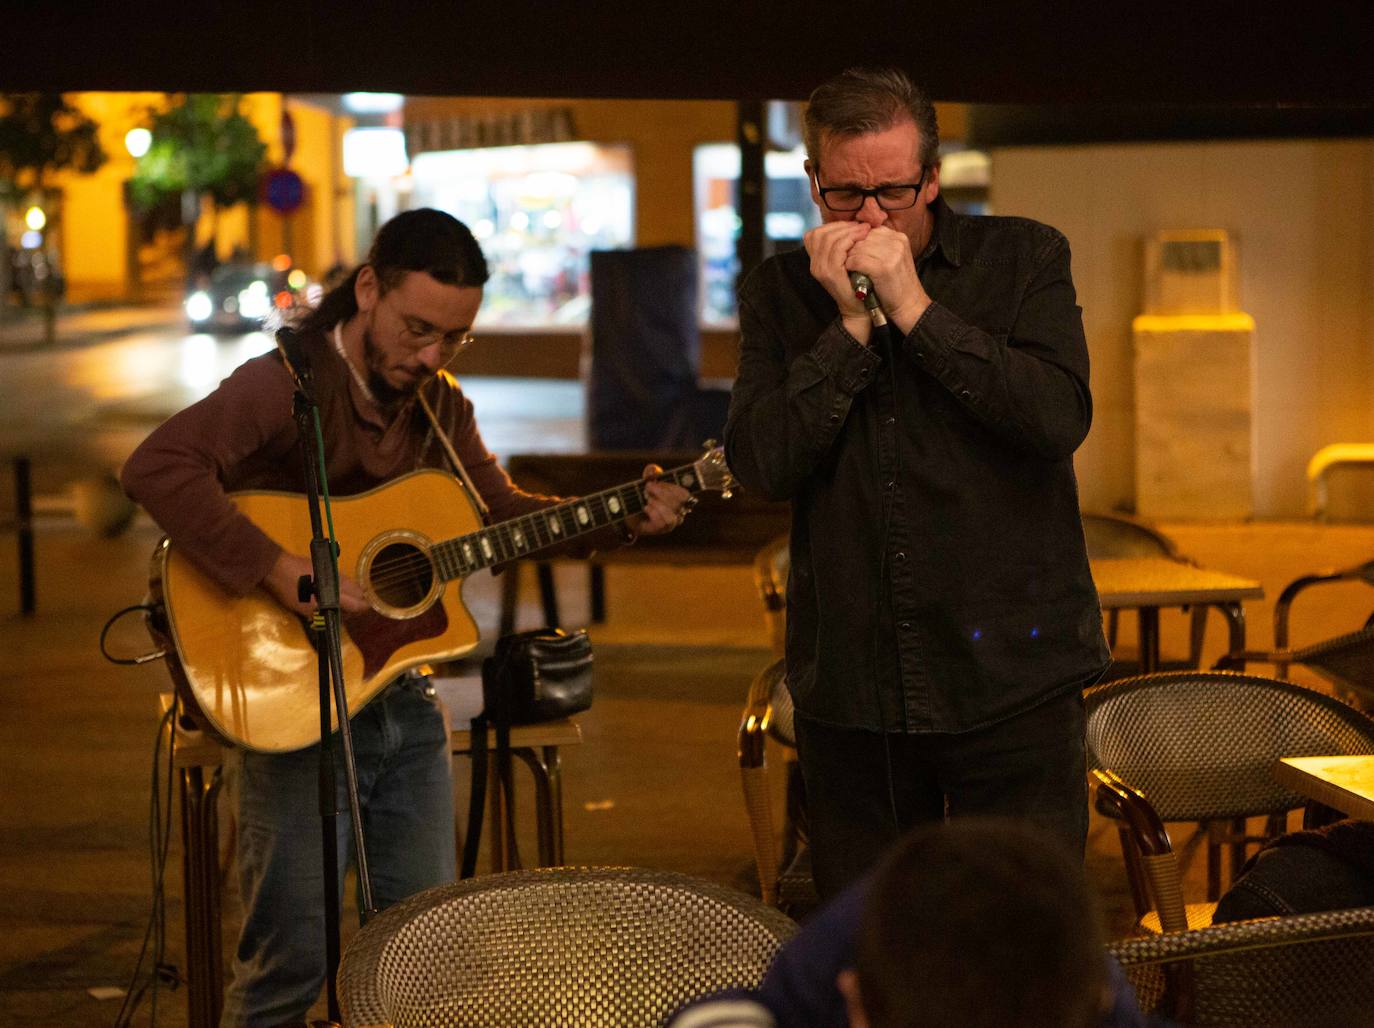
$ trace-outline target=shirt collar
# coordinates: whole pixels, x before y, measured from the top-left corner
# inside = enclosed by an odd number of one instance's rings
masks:
[[[959,229],[960,217],[948,206],[942,194],[937,196],[930,206],[935,223],[931,239],[920,258],[922,262],[939,249],[948,262],[955,267],[960,266]]]

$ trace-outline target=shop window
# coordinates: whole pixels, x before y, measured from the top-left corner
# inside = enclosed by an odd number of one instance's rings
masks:
[[[634,178],[630,147],[571,142],[422,153],[413,159],[410,207],[430,206],[447,211],[467,224],[481,244],[491,269],[481,315],[482,325],[537,326],[575,326],[585,324],[589,306],[589,255],[592,250],[622,248],[634,245]]]
[[[732,325],[736,315],[735,290],[738,265],[736,246],[740,225],[737,207],[740,160],[738,147],[733,144],[706,144],[695,148],[693,165],[696,226],[702,296],[701,319],[704,325]],[[799,246],[805,232],[820,222],[810,198],[803,148],[787,151],[771,151],[765,154],[766,199],[765,230],[769,255]]]
[[[705,326],[733,326],[736,314],[735,292],[738,269],[736,246],[740,225],[737,203],[740,160],[738,147],[732,144],[710,144],[697,147],[694,154],[694,190],[702,298],[701,319]],[[787,151],[770,151],[765,154],[766,198],[765,228],[767,256],[801,245],[803,234],[819,223],[819,215],[811,199],[804,164],[804,148]],[[972,214],[990,213],[987,204],[990,163],[986,153],[967,151],[954,144],[942,150],[941,191],[953,209]]]

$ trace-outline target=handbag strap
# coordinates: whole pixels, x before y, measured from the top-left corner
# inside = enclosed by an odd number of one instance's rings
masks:
[[[471,878],[475,873],[480,846],[488,788],[490,754],[487,736],[488,726],[494,728],[495,739],[494,756],[496,787],[502,791],[507,816],[505,827],[505,848],[511,868],[522,867],[514,831],[514,788],[510,741],[510,719],[503,713],[489,720],[484,712],[470,721],[470,738],[471,778],[467,827],[459,874],[460,879]],[[502,824],[492,823],[491,832],[503,831]]]
[[[489,762],[495,766],[490,771],[495,777],[494,788],[501,792],[507,814],[504,826],[498,822],[491,825],[491,832],[505,831],[504,846],[511,867],[522,867],[514,828],[515,799],[510,735],[511,727],[510,699],[506,689],[499,687],[499,669],[494,658],[490,657],[483,662],[483,693],[485,700],[483,712],[470,721],[470,750],[472,773],[469,800],[468,826],[460,869],[460,878],[470,878],[475,872],[483,824],[483,813],[488,790]],[[494,745],[489,751],[487,733],[489,727],[494,730]]]
[[[452,467],[462,483],[484,524],[490,521],[490,511],[473,484],[447,434],[440,424],[431,406],[421,390],[416,395],[422,409],[429,420],[434,432]]]
[[[471,777],[468,818],[460,870],[460,879],[468,879],[474,875],[479,851],[487,792],[488,753],[487,746],[487,718],[480,714],[470,721],[470,741]]]

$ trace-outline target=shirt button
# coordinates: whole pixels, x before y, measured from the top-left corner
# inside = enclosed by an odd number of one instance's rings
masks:
[[[896,421],[895,417],[891,416],[887,416],[882,423],[886,426],[890,426],[895,425]]]
[[[860,368],[858,373],[861,378],[864,378],[868,376],[870,372],[870,368],[865,367]]]
[[[924,352],[919,350],[914,352],[914,357],[919,360],[924,359]]]
[[[832,424],[838,424],[841,419],[839,413],[831,413],[828,420]]]
[[[896,488],[896,481],[888,481],[886,484],[886,489],[893,492]]]
[[[903,631],[909,631],[911,628],[911,623],[906,621],[900,622],[899,628]]]
[[[965,389],[961,390],[959,394],[961,398],[965,399],[969,399],[971,396],[970,390]]]
[[[894,554],[894,560],[898,562],[902,562],[906,560],[906,555],[904,551],[899,551]]]

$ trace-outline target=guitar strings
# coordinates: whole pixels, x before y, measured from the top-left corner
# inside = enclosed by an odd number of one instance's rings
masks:
[[[624,487],[550,507],[470,535],[479,535],[488,530],[513,553],[508,558],[497,552],[490,564],[480,564],[472,570],[517,559],[524,553],[554,544],[572,536],[556,534],[546,527],[545,531],[550,537],[547,542],[541,540],[537,527],[540,522],[548,523],[548,517],[551,513],[561,525],[565,521],[558,512],[571,511],[578,502],[593,505],[588,501],[599,501],[602,516],[612,515],[605,525],[597,524],[597,514],[593,513],[593,523],[589,528],[602,528],[638,511],[631,511],[624,501],[633,497],[643,502],[644,496],[637,485]],[[436,552],[442,547],[449,551],[464,536],[432,546],[429,551],[414,551],[403,556],[390,558],[372,563],[370,579],[373,584],[387,587],[405,584],[419,584],[440,559]],[[525,522],[529,530],[526,534],[534,538],[537,545],[522,548],[515,540],[512,523]],[[612,513],[605,498],[614,493],[621,501],[623,511],[619,514]],[[456,560],[457,565],[464,569],[468,561]]]
[[[447,553],[450,557],[448,562],[457,567],[460,575],[517,559],[526,554],[569,539],[587,531],[608,526],[642,511],[647,498],[642,483],[636,482],[551,506],[510,521],[434,545],[428,550],[416,550],[403,556],[375,562],[371,565],[369,578],[374,587],[388,588],[406,584],[420,585],[426,577],[432,578]],[[473,565],[456,554],[460,540],[488,533],[503,547],[493,550],[490,560],[484,552],[481,561]],[[579,502],[593,508],[592,523],[585,526],[578,523],[573,511]],[[696,465],[686,465],[656,477],[656,480],[678,482],[681,473],[696,471]],[[564,514],[571,516],[574,522],[573,529],[566,534],[553,532],[548,526],[550,514],[560,526],[565,523]],[[531,547],[516,543],[516,532],[523,525],[536,544]],[[613,496],[621,502],[621,510],[613,513],[607,500]],[[543,542],[539,528],[541,521],[549,539]],[[607,517],[605,524],[598,524],[597,505],[602,517]],[[509,557],[502,553],[501,548],[510,552]],[[634,508],[626,501],[637,501]]]
[[[443,559],[439,552],[441,548],[448,553],[452,553],[458,540],[454,539],[434,545],[427,551],[417,550],[402,556],[388,558],[372,563],[370,579],[373,584],[385,587],[421,582]],[[455,556],[451,560],[463,573],[516,559],[525,553],[545,548],[570,537],[566,535],[556,536],[549,530],[549,540],[544,541],[538,532],[525,533],[536,540],[534,546],[522,546],[515,542],[513,532],[507,528],[493,534],[504,544],[503,549],[511,552],[509,557],[494,548],[491,561],[485,560],[469,568],[469,562]],[[605,524],[593,524],[595,528],[607,527],[612,521]]]

